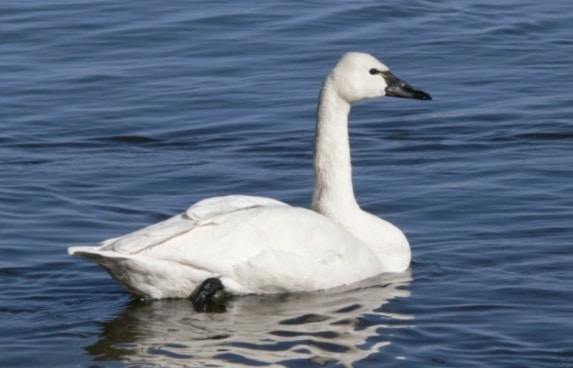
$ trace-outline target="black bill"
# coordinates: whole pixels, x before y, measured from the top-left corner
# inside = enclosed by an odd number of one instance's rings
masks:
[[[425,100],[432,100],[431,95],[410,85],[409,84],[393,75],[390,71],[381,73],[386,81],[387,85],[385,92],[387,96],[402,98],[407,98]]]

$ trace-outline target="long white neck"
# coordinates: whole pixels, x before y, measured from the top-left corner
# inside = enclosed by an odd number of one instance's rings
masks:
[[[312,204],[312,209],[338,222],[347,215],[359,209],[354,197],[348,129],[348,117],[351,108],[350,104],[339,96],[327,80],[320,94],[316,120],[315,148],[314,155],[314,175],[315,183]]]
[[[348,128],[348,118],[351,107],[349,103],[340,97],[327,78],[320,95],[317,113],[314,159],[314,169],[315,185],[313,194],[312,205],[313,210],[329,218],[340,225],[370,248],[378,257],[381,263],[381,269],[388,272],[401,272],[408,268],[410,261],[410,250],[408,242],[404,234],[392,224],[361,210],[354,198]]]

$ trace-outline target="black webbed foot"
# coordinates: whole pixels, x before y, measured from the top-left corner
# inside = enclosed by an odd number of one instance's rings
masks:
[[[201,283],[190,296],[191,301],[196,311],[201,312],[225,312],[224,288],[222,282],[217,278],[208,278]]]

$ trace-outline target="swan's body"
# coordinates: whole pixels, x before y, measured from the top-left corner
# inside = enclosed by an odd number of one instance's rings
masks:
[[[312,210],[293,207],[272,199],[252,196],[232,196],[211,198],[198,202],[182,214],[118,238],[105,241],[98,246],[78,246],[69,248],[69,254],[85,256],[94,260],[107,270],[124,288],[135,295],[153,298],[188,297],[202,281],[208,278],[219,278],[226,291],[237,294],[256,293],[271,293],[325,289],[358,281],[385,272],[403,272],[409,267],[411,254],[408,242],[404,234],[392,224],[361,210],[355,200],[352,185],[350,152],[348,138],[348,116],[351,104],[359,100],[387,95],[430,100],[430,95],[413,88],[392,75],[386,66],[368,54],[347,53],[325,79],[318,105],[314,163],[315,183]]]

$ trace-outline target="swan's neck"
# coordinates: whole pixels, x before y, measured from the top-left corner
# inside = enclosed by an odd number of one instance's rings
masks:
[[[351,160],[348,129],[348,118],[351,108],[350,104],[340,97],[330,85],[328,77],[320,94],[317,115],[314,160],[314,172],[315,184],[312,203],[313,210],[324,215],[340,225],[359,240],[369,247],[378,257],[381,263],[381,269],[390,272],[401,272],[408,268],[410,261],[410,249],[407,239],[401,231],[391,224],[361,210],[358,205],[354,196],[352,180]]]
[[[314,175],[315,183],[312,204],[314,210],[334,220],[338,220],[359,209],[355,199],[353,189],[348,127],[348,117],[351,107],[349,103],[344,100],[332,89],[327,80],[321,91],[317,112],[314,159]]]

